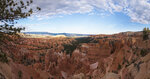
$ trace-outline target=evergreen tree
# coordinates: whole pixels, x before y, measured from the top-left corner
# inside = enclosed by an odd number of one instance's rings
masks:
[[[150,32],[149,28],[146,28],[146,26],[143,30],[143,40],[146,40],[150,38],[148,36]]]
[[[15,21],[21,19],[26,18],[32,14],[33,13],[33,8],[29,8],[33,2],[32,0],[25,0],[27,1],[23,0],[25,1],[21,0],[0,0],[0,32],[7,33],[16,34],[14,33],[20,32],[20,31],[25,29],[26,28],[21,28],[17,27],[19,28],[14,27],[15,22],[16,23]],[[35,9],[34,10],[37,11],[42,10],[38,7]]]

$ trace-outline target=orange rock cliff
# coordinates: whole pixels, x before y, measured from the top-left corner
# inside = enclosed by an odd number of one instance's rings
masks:
[[[0,79],[150,79],[150,39],[146,40],[143,40],[142,36],[142,32],[126,32],[117,34],[109,35],[95,35],[87,37],[73,38],[64,37],[50,38],[31,38],[19,37],[12,35],[6,35],[4,36],[8,38],[5,38],[0,41]]]

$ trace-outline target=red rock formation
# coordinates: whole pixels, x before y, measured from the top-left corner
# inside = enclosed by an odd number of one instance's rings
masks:
[[[111,35],[100,35],[90,36],[91,41],[90,41],[86,43],[80,43],[77,47],[72,53],[71,55],[67,55],[65,50],[64,49],[63,44],[71,44],[73,40],[74,42],[76,38],[53,38],[49,39],[41,38],[20,38],[13,36],[6,35],[13,41],[10,41],[6,39],[1,42],[0,49],[5,53],[6,53],[9,60],[9,64],[6,64],[0,63],[0,73],[4,76],[9,79],[13,78],[16,79],[18,78],[18,73],[21,69],[22,74],[23,74],[22,78],[25,79],[29,79],[33,76],[33,79],[49,79],[47,78],[61,79],[65,78],[66,79],[77,79],[81,78],[86,79],[92,78],[91,79],[125,79],[146,79],[150,78],[149,74],[150,70],[150,40],[143,41],[141,33],[134,33],[130,32],[132,33],[122,33]],[[4,68],[7,67],[8,69]],[[7,70],[8,72],[5,71]],[[14,75],[9,75],[12,74]]]

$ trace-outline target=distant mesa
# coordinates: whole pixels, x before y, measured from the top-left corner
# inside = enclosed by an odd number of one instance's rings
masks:
[[[82,34],[70,33],[55,33],[43,32],[22,32],[26,34],[31,34],[44,35],[56,36],[60,36],[73,37],[79,37],[93,35],[91,34]]]

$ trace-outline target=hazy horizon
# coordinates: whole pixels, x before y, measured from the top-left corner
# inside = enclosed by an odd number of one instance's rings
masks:
[[[137,31],[125,31],[113,33],[96,33],[98,34],[94,33],[80,33],[68,32],[53,32],[41,31],[22,31],[22,33],[33,32],[41,32],[54,33],[64,33],[77,34],[89,34],[93,35],[104,34],[109,34],[107,35],[111,34],[115,34],[125,32],[140,32],[141,30]]]

